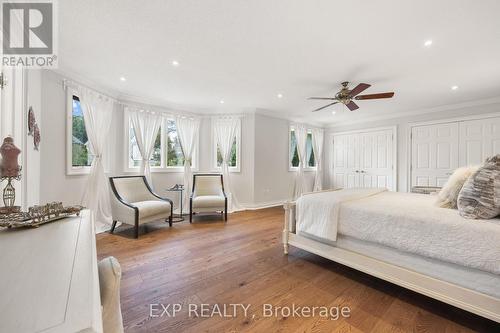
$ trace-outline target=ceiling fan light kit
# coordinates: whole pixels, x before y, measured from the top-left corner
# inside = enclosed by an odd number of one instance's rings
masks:
[[[316,109],[311,112],[316,112],[322,110],[331,106],[338,103],[343,103],[352,112],[360,107],[353,101],[355,100],[363,100],[376,99],[391,98],[394,96],[394,92],[378,93],[377,94],[359,95],[359,94],[370,87],[372,85],[364,83],[361,83],[351,90],[348,88],[349,82],[345,81],[346,82],[342,82],[342,87],[340,91],[333,97],[310,97],[309,100],[329,100],[333,102],[317,109]]]

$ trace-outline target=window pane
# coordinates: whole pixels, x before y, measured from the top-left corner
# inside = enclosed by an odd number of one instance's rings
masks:
[[[308,132],[307,137],[306,145],[307,153],[306,157],[307,155],[308,166],[310,167],[314,167],[315,165],[315,160],[314,153],[312,147],[312,134]]]
[[[184,159],[180,143],[178,137],[177,132],[176,125],[174,120],[169,119],[167,122],[167,148],[166,146],[167,152],[167,167],[179,167],[184,165]],[[191,164],[194,165],[194,162]]]
[[[135,133],[133,129],[132,124],[130,124],[129,134],[130,140],[130,160],[129,167],[139,167],[142,159],[140,151],[136,140]],[[153,150],[152,156],[150,160],[150,166],[157,167],[161,166],[161,127],[158,132]]]
[[[77,96],[73,96],[72,107],[72,166],[75,167],[90,166],[93,159],[90,149],[82,111],[80,101]]]
[[[237,143],[236,136],[233,141],[233,144],[231,150],[231,154],[230,158],[229,163],[228,162],[229,167],[236,167],[237,165]],[[219,147],[217,144],[217,167],[220,167],[222,164],[222,160],[223,160],[221,152]]]
[[[298,167],[299,165],[299,159],[297,147],[297,143],[296,139],[295,132],[294,130],[291,130],[291,145],[290,150],[292,158],[291,162],[291,166],[294,167]]]

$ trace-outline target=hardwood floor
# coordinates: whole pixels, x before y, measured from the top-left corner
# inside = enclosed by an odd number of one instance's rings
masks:
[[[283,209],[278,207],[256,211],[249,211],[231,214],[227,224],[221,221],[219,216],[195,217],[193,225],[188,222],[177,223],[171,228],[163,222],[149,224],[142,229],[139,240],[132,239],[134,230],[128,227],[116,228],[116,235],[102,234],[97,235],[98,257],[116,256],[122,267],[121,304],[126,332],[302,332],[468,332],[473,331],[500,332],[500,325],[450,306],[292,247],[288,256],[284,256],[280,239],[284,214]],[[322,316],[300,318],[289,316],[263,317],[262,304],[278,306],[303,306],[350,307],[350,317],[336,320]],[[241,308],[236,318],[202,317],[198,307],[199,317],[189,315],[188,304],[200,305],[205,303],[223,305],[242,303],[250,306],[246,318]],[[150,316],[150,304],[181,304],[182,309],[175,317],[161,316],[162,308],[153,308],[154,318]]]

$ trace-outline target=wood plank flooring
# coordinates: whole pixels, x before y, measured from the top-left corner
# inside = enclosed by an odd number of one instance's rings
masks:
[[[144,226],[138,240],[133,239],[132,229],[127,226],[118,228],[115,235],[101,233],[97,237],[98,259],[114,255],[122,265],[121,302],[125,331],[130,332],[469,332],[500,332],[500,326],[493,322],[399,287],[298,249],[291,247],[289,256],[282,255],[281,234],[284,213],[281,207],[267,209],[230,214],[228,223],[221,222],[220,216],[196,216],[193,225],[188,222],[176,223],[171,229],[166,223],[158,222]],[[277,306],[316,306],[337,307],[348,306],[351,310],[350,317],[334,320],[320,316],[301,318],[291,316],[263,317],[262,304]],[[212,305],[237,304],[250,305],[246,318],[241,310],[235,318],[202,317],[200,308],[198,317],[189,314],[189,304],[201,305],[206,303]],[[161,316],[162,308],[152,310],[155,317],[150,316],[150,304],[181,304],[182,309],[175,317]]]

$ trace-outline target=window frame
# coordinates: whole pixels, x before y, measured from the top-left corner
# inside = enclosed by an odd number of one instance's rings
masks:
[[[162,121],[160,129],[161,135],[161,161],[160,166],[150,166],[151,173],[169,173],[173,172],[178,173],[184,172],[184,166],[166,166],[167,157],[166,156],[166,134],[165,132],[167,120],[172,120],[176,121],[174,117],[170,117],[166,116],[162,116]],[[131,166],[130,151],[131,146],[130,141],[130,125],[131,127],[130,111],[124,110],[124,150],[125,154],[123,163],[124,167],[124,172],[129,173],[136,173],[139,171],[139,167],[135,167]],[[193,155],[193,164],[191,167],[192,172],[197,172],[199,164],[199,146],[200,142],[198,137]]]
[[[78,91],[75,90],[67,86],[66,97],[66,175],[70,176],[79,175],[88,175],[90,172],[91,166],[73,166],[72,154],[73,152],[72,140],[73,134],[73,96],[75,96],[81,100]]]
[[[241,173],[241,130],[242,126],[240,117],[238,120],[238,126],[235,134],[236,140],[236,166],[233,167],[229,166],[229,172],[234,173]],[[213,172],[222,172],[222,167],[217,165],[217,144],[215,136],[214,125],[213,119],[211,122],[211,164],[212,168],[211,168]]]
[[[288,164],[289,172],[294,172],[298,171],[298,167],[295,167],[292,165],[293,153],[291,150],[292,139],[291,137],[292,131],[295,131],[295,127],[294,125],[290,125],[288,131]],[[309,166],[307,162],[307,166],[303,168],[304,171],[309,172],[316,171],[317,169],[317,161],[316,156],[314,160],[315,164],[314,166]],[[311,134],[311,141],[312,139],[313,134],[312,132],[312,128],[306,128],[307,134]],[[309,160],[310,156],[309,158],[305,159]]]

